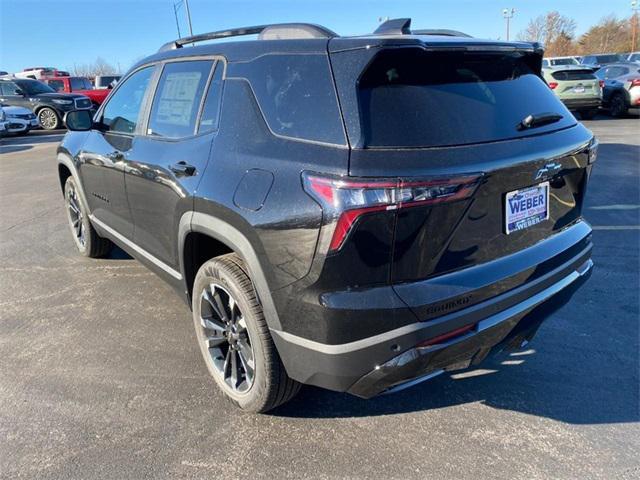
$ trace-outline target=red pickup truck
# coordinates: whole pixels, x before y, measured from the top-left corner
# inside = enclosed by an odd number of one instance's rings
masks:
[[[110,89],[94,89],[89,79],[82,77],[75,77],[71,76],[61,77],[55,76],[57,77],[44,77],[39,80],[48,85],[55,90],[59,92],[76,93],[84,95],[90,98],[93,104],[96,108],[103,102],[110,92]]]

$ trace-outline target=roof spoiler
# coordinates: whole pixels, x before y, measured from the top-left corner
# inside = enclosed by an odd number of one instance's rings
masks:
[[[243,27],[232,29],[210,32],[182,38],[164,44],[158,51],[161,52],[181,48],[186,45],[206,41],[239,36],[259,34],[259,38],[265,40],[288,39],[323,38],[330,38],[338,36],[336,33],[322,26],[313,24],[303,23],[283,23],[281,24],[271,24],[255,26]]]
[[[373,33],[375,35],[436,35],[445,36],[464,37],[471,38],[471,36],[465,33],[459,31],[446,29],[427,29],[411,30],[411,18],[398,18],[384,21]]]

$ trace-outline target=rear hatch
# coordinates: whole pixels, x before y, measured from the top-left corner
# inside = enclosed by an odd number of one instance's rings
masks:
[[[441,44],[410,37],[395,45],[388,39],[366,49],[349,48],[335,40],[331,59],[352,149],[348,174],[355,177],[398,178],[407,183],[428,179],[446,181],[478,175],[477,187],[467,195],[455,195],[441,202],[427,202],[376,214],[396,216],[389,278],[392,283],[419,281],[503,257],[538,243],[576,221],[580,216],[587,178],[588,146],[592,136],[557,99],[540,76],[542,53],[528,44],[478,44],[472,39],[453,39]],[[534,214],[541,195],[545,210],[524,218],[510,210],[522,206]]]
[[[601,96],[601,90],[599,81],[590,69],[561,69],[553,71],[549,74],[551,78],[549,85],[562,100],[576,100]]]

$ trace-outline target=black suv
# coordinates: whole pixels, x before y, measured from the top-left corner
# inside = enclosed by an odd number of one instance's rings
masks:
[[[0,102],[6,105],[25,107],[35,113],[42,128],[48,130],[56,129],[61,127],[65,114],[70,111],[81,109],[92,109],[92,102],[87,96],[76,94],[58,93],[47,85],[36,80],[26,79],[0,79]]]
[[[204,34],[171,42],[127,73],[92,119],[87,112],[68,113],[69,132],[58,149],[59,177],[75,242],[81,253],[92,258],[107,254],[113,241],[169,282],[191,306],[198,343],[212,376],[225,394],[246,411],[266,411],[292,398],[302,382],[367,398],[386,392],[394,392],[446,371],[474,366],[494,350],[521,347],[533,337],[544,318],[565,303],[591,273],[591,229],[581,216],[585,192],[598,147],[593,135],[574,118],[541,79],[542,49],[536,44],[483,41],[450,31],[409,31],[409,19],[387,21],[372,35],[343,38],[322,27],[304,24],[271,25]],[[257,33],[257,40],[187,46],[194,42]]]

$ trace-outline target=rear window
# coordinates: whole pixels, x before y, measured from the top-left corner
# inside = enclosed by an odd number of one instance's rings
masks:
[[[540,77],[534,72],[540,65],[536,55],[517,52],[501,53],[431,52],[420,49],[394,49],[380,52],[362,76],[358,84],[360,109],[365,145],[372,147],[431,147],[468,144],[502,140],[547,132],[573,125],[575,121]],[[530,130],[519,131],[517,127],[526,116],[556,111],[565,117],[558,122]]]
[[[611,63],[619,61],[621,59],[619,55],[612,54],[610,55],[599,55],[595,56],[595,58],[598,63]]]
[[[557,80],[562,81],[585,80],[592,80],[596,79],[595,75],[589,70],[566,70],[564,71],[559,71],[552,73],[552,77]]]
[[[555,66],[556,65],[560,66],[565,65],[577,65],[578,63],[575,59],[571,58],[566,58],[562,59],[553,59],[551,60],[551,64]]]
[[[88,79],[80,77],[71,77],[70,80],[71,85],[71,89],[72,91],[81,90],[87,90],[92,89],[92,87]]]

